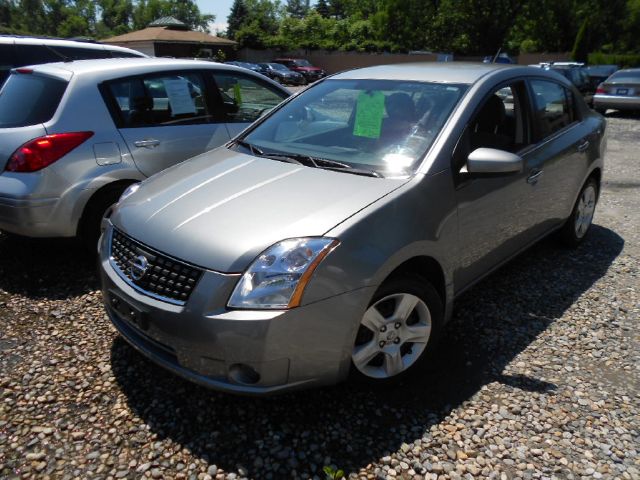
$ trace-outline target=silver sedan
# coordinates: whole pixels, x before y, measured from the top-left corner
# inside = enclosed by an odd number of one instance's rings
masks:
[[[124,193],[101,240],[101,274],[106,311],[123,337],[144,355],[178,375],[215,389],[246,394],[263,394],[335,383],[348,378],[382,385],[420,371],[452,311],[454,299],[466,289],[542,237],[554,232],[567,244],[575,246],[584,240],[591,224],[602,178],[605,122],[602,116],[588,109],[578,91],[564,78],[536,68],[489,64],[424,63],[374,67],[342,73],[323,80],[285,102],[225,146],[166,170]]]
[[[622,110],[640,110],[640,69],[627,69],[617,71],[609,77],[597,87],[593,102],[595,110],[603,114],[609,109]]]

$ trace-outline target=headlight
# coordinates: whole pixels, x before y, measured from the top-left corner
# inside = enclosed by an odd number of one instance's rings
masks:
[[[305,287],[314,270],[323,258],[334,248],[339,244],[338,240],[330,238],[310,237],[285,240],[274,245],[262,253],[249,267],[236,286],[228,303],[229,307],[240,308],[279,309],[295,307],[299,305]]]
[[[121,202],[134,193],[139,189],[140,185],[140,183],[135,183],[128,186],[121,195],[118,201],[119,202]]]

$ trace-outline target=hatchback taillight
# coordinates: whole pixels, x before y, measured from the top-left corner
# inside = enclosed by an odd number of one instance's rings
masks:
[[[601,83],[596,89],[596,94],[606,94],[607,92],[605,88],[604,88]]]
[[[94,132],[73,132],[69,133],[64,133],[47,135],[29,141],[17,149],[11,156],[6,166],[6,170],[13,172],[32,172],[40,170],[55,162],[77,147],[89,138],[93,136]]]

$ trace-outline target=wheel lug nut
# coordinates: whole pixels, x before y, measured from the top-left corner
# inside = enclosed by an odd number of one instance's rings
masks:
[[[398,337],[396,337],[394,341],[395,344],[398,344],[400,342],[400,338]]]
[[[394,326],[395,326],[396,329],[399,329],[401,326],[401,322],[396,322]]]
[[[382,348],[385,346],[385,342],[384,341],[380,341],[379,343],[379,347]]]
[[[384,332],[382,333],[386,332],[387,329],[386,325],[384,325],[380,328],[380,332]]]

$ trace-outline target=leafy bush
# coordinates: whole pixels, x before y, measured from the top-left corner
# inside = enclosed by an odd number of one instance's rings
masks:
[[[599,52],[589,53],[588,62],[591,65],[606,64],[617,65],[623,68],[636,67],[640,67],[640,54],[614,54]]]

